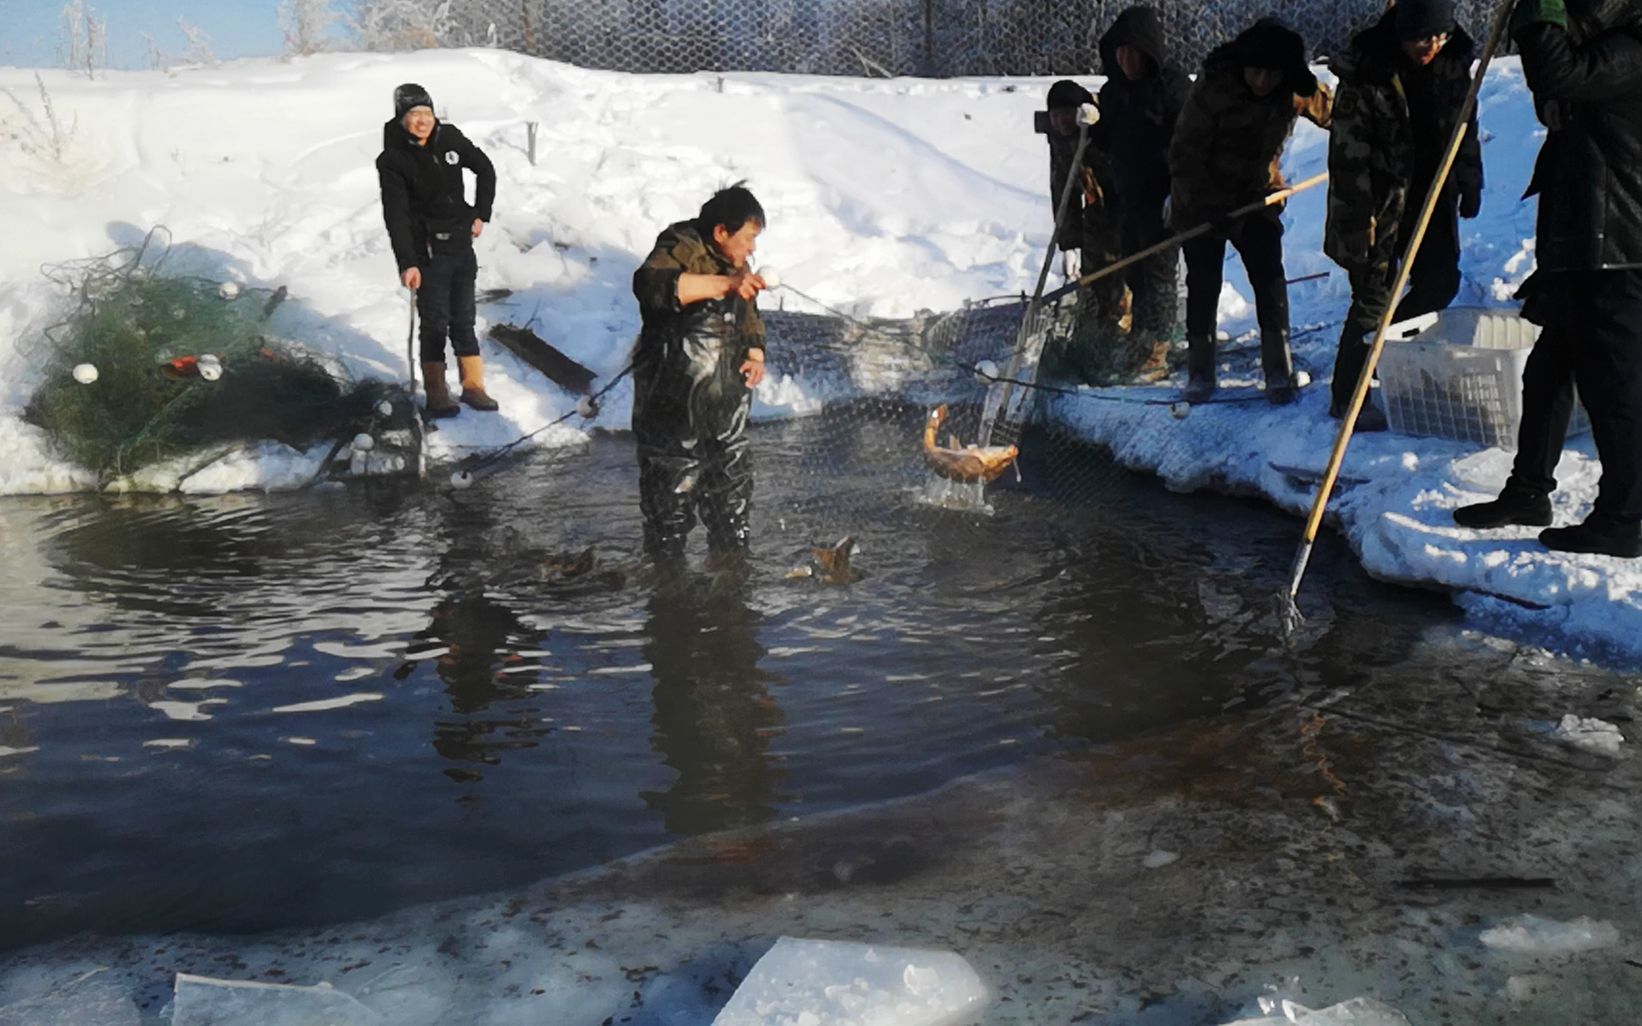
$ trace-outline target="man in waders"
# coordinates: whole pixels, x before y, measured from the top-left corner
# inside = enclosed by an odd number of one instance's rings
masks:
[[[721,563],[744,555],[750,543],[749,516],[753,478],[747,431],[752,391],[764,378],[765,337],[754,299],[766,284],[747,265],[766,222],[763,209],[748,188],[739,183],[715,192],[694,219],[673,224],[660,234],[650,255],[633,275],[633,289],[640,307],[642,327],[633,360],[634,398],[632,427],[636,437],[645,551],[657,561],[676,564],[683,559],[686,540],[698,513],[706,528],[711,559]]]
[[[460,364],[461,402],[479,411],[496,411],[499,405],[484,391],[482,360],[475,331],[477,266],[473,243],[491,217],[497,177],[490,159],[454,126],[437,121],[428,92],[412,82],[394,91],[395,118],[384,125],[384,150],[376,160],[385,222],[403,285],[416,293],[416,307],[421,320],[419,339],[428,417],[449,417],[461,412],[450,396],[445,375],[445,342],[447,334]],[[476,203],[470,206],[465,199],[463,169],[471,170],[477,177]]]

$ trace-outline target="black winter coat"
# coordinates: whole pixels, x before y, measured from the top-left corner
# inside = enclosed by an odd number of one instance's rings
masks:
[[[470,237],[473,220],[490,221],[496,186],[496,173],[490,159],[453,125],[437,122],[426,146],[419,146],[396,119],[384,125],[384,149],[376,160],[384,218],[400,272],[425,264],[432,233],[460,233],[461,239]],[[476,203],[470,206],[465,200],[464,168],[474,171],[477,178]]]
[[[1622,10],[1617,16],[1577,33],[1541,22],[1517,35],[1524,73],[1541,118],[1550,130],[1539,156],[1527,194],[1540,196],[1535,253],[1540,270],[1571,271],[1642,267],[1642,15],[1622,9],[1629,5],[1608,5]]]
[[[1158,211],[1172,189],[1167,151],[1191,85],[1187,76],[1168,63],[1165,39],[1157,15],[1150,7],[1138,6],[1126,9],[1100,39],[1099,48],[1106,80],[1099,93],[1100,120],[1091,130],[1091,145],[1110,159],[1115,206],[1122,211]],[[1126,79],[1115,56],[1119,45],[1131,45],[1151,58],[1154,73],[1136,82]]]

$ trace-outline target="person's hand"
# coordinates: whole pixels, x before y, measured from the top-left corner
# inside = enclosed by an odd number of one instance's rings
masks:
[[[763,349],[754,348],[749,350],[746,358],[740,367],[740,371],[749,389],[757,387],[765,377],[765,362]]]
[[[1480,189],[1468,188],[1463,190],[1459,198],[1458,211],[1460,217],[1466,219],[1475,219],[1480,212],[1481,200],[1482,199]]]
[[[484,228],[485,222],[480,219],[475,219],[472,225],[471,234],[472,238],[476,239],[480,237]]]
[[[1100,121],[1100,111],[1098,105],[1091,103],[1086,103],[1079,106],[1077,110],[1077,120],[1079,124],[1086,126],[1094,126]]]
[[[411,267],[401,272],[401,279],[403,286],[413,291],[419,290],[421,282],[421,276],[419,268]]]
[[[746,268],[734,274],[726,277],[725,297],[735,294],[742,299],[750,301],[754,299],[758,293],[766,287],[764,279]]]

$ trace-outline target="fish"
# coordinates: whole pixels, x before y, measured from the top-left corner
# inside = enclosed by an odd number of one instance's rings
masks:
[[[851,584],[859,580],[862,576],[851,567],[851,556],[856,540],[853,535],[844,538],[831,547],[812,547],[812,561],[789,572],[789,579],[813,578],[823,585],[841,586]]]
[[[932,410],[927,419],[923,439],[923,448],[926,464],[935,475],[954,481],[990,483],[1016,462],[1019,453],[1018,446],[963,446],[956,437],[949,435],[947,447],[937,445],[937,436],[948,415],[948,408],[943,404]]]

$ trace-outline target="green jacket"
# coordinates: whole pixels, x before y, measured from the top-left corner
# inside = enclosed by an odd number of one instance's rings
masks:
[[[733,296],[684,306],[677,299],[677,282],[682,273],[732,275],[737,270],[704,238],[694,220],[672,224],[659,235],[649,256],[633,275],[633,290],[640,307],[642,326],[637,357],[656,352],[669,340],[692,336],[713,336],[731,343],[727,350],[743,360],[748,350],[765,348],[765,328],[754,303]]]
[[[1354,39],[1349,51],[1332,66],[1339,79],[1329,146],[1329,190],[1324,245],[1326,255],[1348,270],[1366,271],[1390,266],[1401,252],[1400,225],[1409,203],[1419,203],[1424,196],[1409,196],[1416,170],[1415,131],[1402,78],[1404,63],[1394,28],[1394,9]],[[1475,43],[1457,26],[1447,43],[1431,64],[1436,108],[1443,112],[1437,125],[1431,127],[1445,144],[1454,127],[1454,118],[1469,87]],[[1483,171],[1475,108],[1445,190],[1447,196],[1481,196]],[[1368,237],[1367,250],[1354,249],[1350,239]]]

